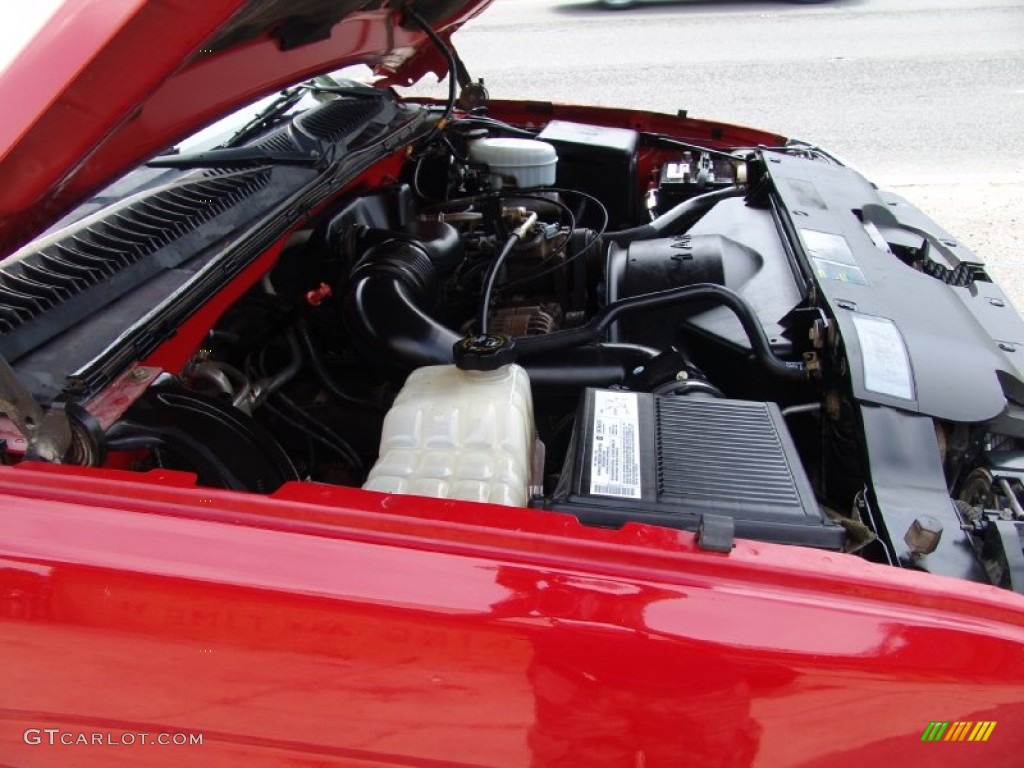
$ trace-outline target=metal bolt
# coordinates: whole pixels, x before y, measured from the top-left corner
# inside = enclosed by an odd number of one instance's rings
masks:
[[[133,370],[131,375],[131,379],[136,382],[140,382],[146,380],[150,375],[148,368],[142,367],[138,367]]]
[[[828,336],[829,324],[821,318],[814,321],[809,331],[809,338],[812,342],[815,349],[820,349],[824,347]]]
[[[835,390],[831,390],[826,394],[824,403],[826,413],[831,420],[838,421],[841,416],[842,410],[842,399]]]
[[[916,558],[929,554],[935,551],[940,541],[943,530],[943,524],[936,518],[929,515],[921,515],[916,518],[907,531],[904,538],[912,556]]]

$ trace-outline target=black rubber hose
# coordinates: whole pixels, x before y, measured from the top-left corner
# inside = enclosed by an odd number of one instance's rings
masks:
[[[286,367],[272,376],[264,375],[255,383],[255,395],[252,402],[253,409],[261,404],[270,396],[279,390],[296,376],[302,367],[302,355],[298,340],[293,333],[289,332],[284,336],[288,345],[290,357]]]
[[[307,361],[323,387],[338,399],[352,405],[367,407],[376,407],[380,404],[373,398],[357,396],[345,391],[333,375],[327,368],[305,323],[298,323],[298,335],[303,347]]]
[[[653,239],[670,235],[676,232],[687,229],[695,223],[720,201],[743,194],[744,190],[736,186],[705,193],[682,202],[660,216],[649,224],[615,232],[606,233],[602,239],[622,245],[637,241]]]
[[[498,255],[491,263],[484,278],[482,290],[478,325],[480,335],[486,335],[488,331],[491,297],[498,273],[519,240],[518,236],[514,231],[509,237]]]
[[[449,91],[444,113],[441,119],[435,126],[425,143],[429,143],[439,131],[443,129],[450,120],[456,106],[458,90],[457,77],[458,65],[455,57],[450,48],[433,28],[421,15],[411,8],[405,8],[406,16],[422,30],[440,52],[444,58],[448,67]]]
[[[366,276],[358,282],[352,295],[352,308],[363,342],[385,359],[403,368],[452,363],[452,348],[461,335],[439,323],[416,306],[413,292],[391,275]],[[538,353],[522,364],[528,371],[531,383],[536,388],[560,391],[587,386],[606,386],[622,382],[636,365],[641,365],[656,355],[658,351],[637,345],[599,343],[576,349],[559,348],[554,354]]]
[[[536,222],[538,217],[536,213],[531,213],[525,222],[511,233],[498,256],[491,263],[484,278],[479,318],[479,335],[486,335],[488,331],[488,323],[492,293],[499,272],[516,244],[523,239]]]
[[[320,437],[335,450],[338,455],[343,457],[357,474],[362,474],[365,470],[362,461],[349,442],[328,426],[310,414],[297,403],[280,392],[274,396],[295,415],[299,416],[306,421],[307,427],[302,427],[300,422],[296,425],[300,432],[312,437]],[[276,414],[280,419],[282,415],[279,409]],[[285,414],[283,420],[289,417]],[[296,424],[293,418],[291,423]]]
[[[601,339],[613,323],[624,315],[696,301],[706,301],[727,307],[736,315],[751,344],[754,357],[772,374],[788,379],[802,379],[805,375],[805,366],[800,362],[789,362],[776,357],[760,323],[746,301],[737,293],[723,286],[707,283],[669,289],[623,299],[608,305],[583,326],[542,336],[516,338],[516,348],[520,359],[589,344]]]
[[[603,342],[552,353],[534,355],[520,363],[527,371],[531,385],[536,390],[554,392],[577,391],[586,387],[607,387],[624,383],[629,376],[637,367],[646,365],[657,355],[659,351],[639,345]]]
[[[454,344],[463,336],[444,326],[419,308],[416,291],[394,276],[375,274],[363,278],[356,282],[350,294],[348,303],[349,325],[359,343],[376,353],[382,353],[383,360],[403,368],[451,363]]]

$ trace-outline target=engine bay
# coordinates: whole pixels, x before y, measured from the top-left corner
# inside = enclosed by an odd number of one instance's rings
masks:
[[[69,463],[144,471],[163,468],[193,472],[199,485],[266,494],[291,481],[549,510],[604,528],[641,523],[695,531],[704,549],[728,552],[736,537],[859,553],[870,560],[1024,590],[1020,352],[997,340],[1018,338],[1020,318],[993,314],[1002,296],[975,259],[917,211],[878,190],[826,153],[809,145],[735,146],[720,136],[671,135],[579,113],[528,121],[514,108],[465,113],[437,131],[418,118],[430,106],[339,107],[340,98],[257,135],[248,142],[277,151],[310,143],[377,153],[305,202],[277,246],[224,273],[216,290],[195,290],[234,245],[231,231],[264,226],[278,203],[315,182],[317,170],[270,167],[204,171],[177,186],[205,184],[196,195],[238,195],[204,219],[173,196],[144,196],[148,215],[177,206],[193,219],[188,238],[219,225],[221,229],[180,253],[157,309],[189,299],[219,307],[156,322],[153,300],[138,292],[130,321],[69,368],[78,313],[57,330],[42,332],[16,316],[5,329],[5,353],[40,395],[64,403],[75,433]],[[58,270],[68,242],[58,230],[4,273],[4,288],[25,294]],[[180,329],[205,322],[201,341],[180,365],[165,350],[188,336]],[[5,453],[7,464],[26,458],[12,439]]]

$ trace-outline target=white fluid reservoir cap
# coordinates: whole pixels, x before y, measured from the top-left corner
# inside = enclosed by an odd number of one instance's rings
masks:
[[[506,184],[526,189],[554,184],[556,176],[557,154],[553,146],[543,141],[520,138],[484,138],[471,142],[469,146],[469,158],[472,163],[487,165],[491,173],[492,183],[499,189]]]

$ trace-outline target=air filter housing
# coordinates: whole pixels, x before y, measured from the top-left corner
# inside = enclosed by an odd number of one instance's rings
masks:
[[[697,531],[705,514],[732,518],[736,537],[838,550],[844,545],[844,530],[822,515],[779,408],[772,403],[657,395],[622,391],[588,389],[583,398],[562,477],[545,508],[572,513],[585,523],[615,528],[632,521]]]

